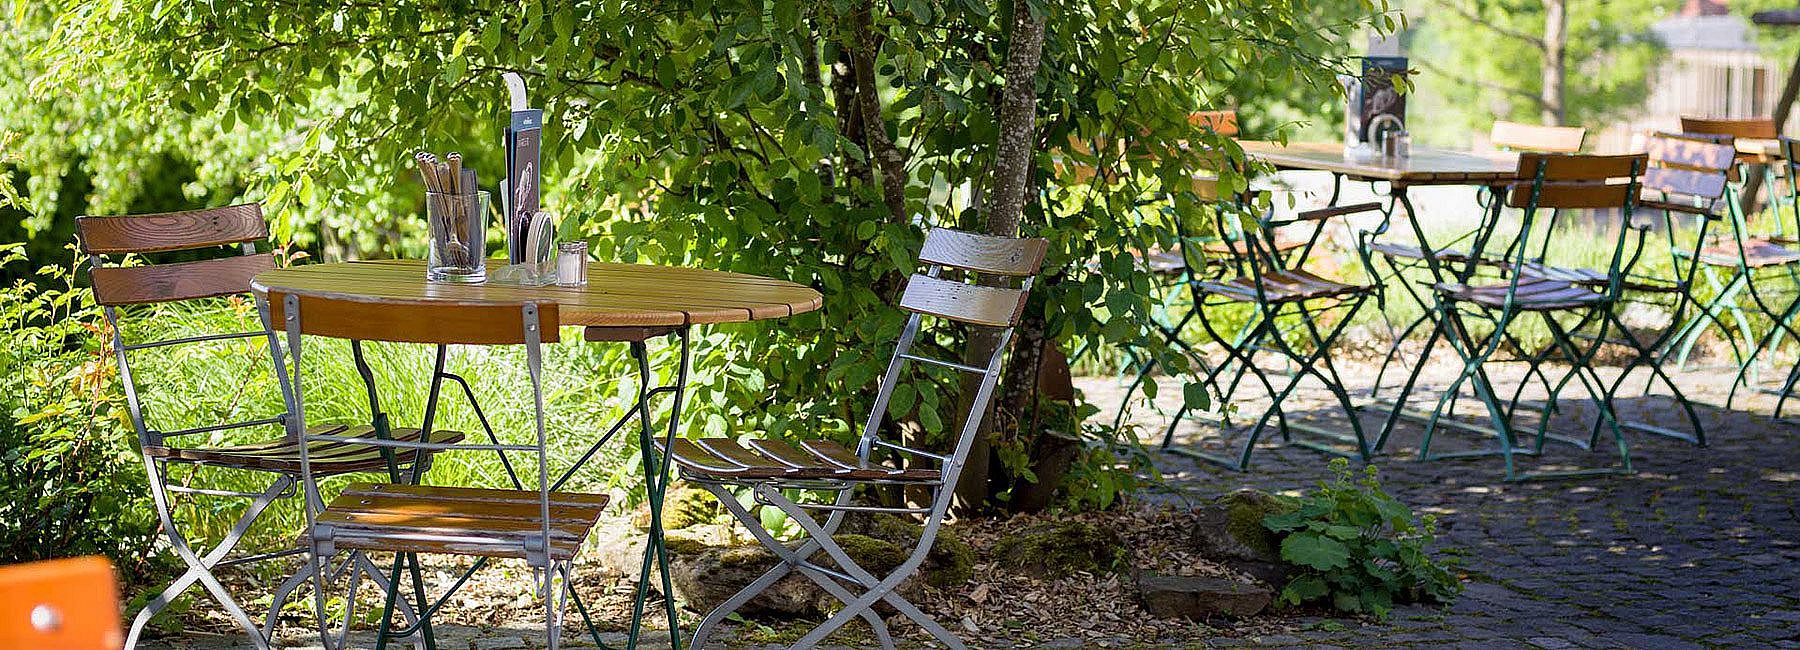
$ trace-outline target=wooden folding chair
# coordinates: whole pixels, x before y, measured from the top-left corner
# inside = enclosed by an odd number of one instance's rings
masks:
[[[197,582],[215,598],[258,648],[267,648],[278,614],[287,596],[309,577],[303,570],[277,587],[266,622],[260,629],[213,574],[214,569],[300,554],[301,547],[229,559],[228,555],[271,503],[291,495],[306,452],[292,428],[292,394],[278,339],[268,328],[266,305],[260,304],[263,327],[249,331],[216,333],[183,338],[126,343],[121,317],[142,305],[188,301],[249,293],[252,276],[275,267],[272,253],[256,251],[254,243],[268,239],[268,228],[256,203],[201,210],[136,216],[85,216],[76,220],[81,250],[89,255],[94,299],[103,306],[125,395],[163,533],[187,570],[136,615],[127,634],[126,646],[134,648],[149,620]],[[153,425],[133,379],[131,352],[216,341],[263,338],[286,409],[267,417],[166,431]],[[242,498],[251,500],[225,538],[209,552],[194,548],[172,515],[176,496]],[[252,471],[274,475],[271,484],[261,492],[241,492],[168,483],[168,467],[173,465]],[[367,446],[331,443],[313,448],[315,473],[330,475],[377,470],[386,466],[379,450]],[[179,444],[184,436],[287,426],[287,435],[271,440],[203,448]],[[241,254],[202,260],[131,266],[107,265],[106,257],[134,255],[141,260],[166,253],[237,247]],[[336,426],[317,430],[360,438],[372,428]],[[375,567],[359,555],[343,566],[372,571]],[[438,442],[460,439],[460,433],[436,430],[431,439]],[[430,461],[410,451],[396,459],[404,465]],[[417,439],[418,429],[393,431],[396,437]]]
[[[1499,150],[1526,153],[1578,153],[1583,145],[1586,133],[1585,127],[1573,126],[1553,126],[1531,125],[1507,121],[1496,121],[1492,126],[1489,137],[1490,144]]]
[[[1618,209],[1622,216],[1603,287],[1593,288],[1564,280],[1513,272],[1502,282],[1481,285],[1447,282],[1432,287],[1437,300],[1437,317],[1443,319],[1448,338],[1464,367],[1440,398],[1427,421],[1419,453],[1421,459],[1498,455],[1504,458],[1506,480],[1593,475],[1596,471],[1520,473],[1515,455],[1541,455],[1546,441],[1554,439],[1587,449],[1595,445],[1598,428],[1585,441],[1547,430],[1561,393],[1572,380],[1578,380],[1594,400],[1619,449],[1620,467],[1603,472],[1631,472],[1629,452],[1603,381],[1596,374],[1590,361],[1606,336],[1608,318],[1622,291],[1629,272],[1626,251],[1633,211],[1646,159],[1645,155],[1601,156],[1526,154],[1521,157],[1521,175],[1533,179],[1508,188],[1508,205],[1525,210],[1518,243],[1510,250],[1506,268],[1521,269],[1538,262],[1528,254],[1533,224],[1541,209]],[[1507,341],[1521,347],[1509,328],[1527,314],[1536,314],[1552,334],[1553,344],[1520,360],[1530,364],[1521,382],[1537,375],[1549,389],[1531,451],[1517,448],[1512,421],[1518,403],[1517,394],[1504,405],[1484,366],[1503,360],[1494,356]],[[1471,384],[1477,398],[1487,410],[1491,432],[1498,441],[1498,450],[1432,455],[1431,446],[1437,426],[1464,383]],[[1571,365],[1553,386],[1540,367],[1555,354]],[[1573,333],[1592,325],[1600,327],[1585,351],[1579,348]],[[1469,326],[1470,321],[1486,322],[1486,331],[1479,332]],[[1558,316],[1577,318],[1573,325],[1558,320]],[[1413,385],[1422,363],[1406,385]]]
[[[549,471],[542,388],[542,344],[559,341],[557,306],[553,303],[467,305],[438,301],[389,299],[376,302],[271,292],[272,318],[285,324],[288,346],[294,362],[292,434],[304,443],[300,456],[302,489],[307,493],[307,530],[300,542],[311,550],[311,563],[323,568],[338,550],[395,552],[397,560],[388,581],[377,646],[384,646],[391,633],[403,564],[410,564],[413,596],[419,615],[416,623],[397,634],[421,632],[430,644],[429,621],[444,601],[427,601],[417,553],[521,559],[541,574],[548,648],[560,647],[562,602],[571,583],[572,560],[609,501],[606,495],[552,491]],[[526,443],[427,441],[386,435],[382,425],[370,435],[347,435],[305,427],[306,402],[302,388],[303,334],[341,339],[439,345],[523,345],[533,394],[535,438]],[[497,489],[417,485],[421,477],[418,469],[403,477],[398,464],[390,462],[388,483],[352,483],[321,510],[318,482],[320,463],[309,451],[310,443],[369,445],[393,453],[458,450],[528,453],[536,457],[536,489]],[[315,568],[315,608],[322,640],[332,648],[324,596],[328,572]]]
[[[1627,272],[1621,283],[1623,293],[1605,322],[1619,335],[1603,338],[1605,343],[1630,349],[1634,354],[1606,389],[1607,400],[1613,400],[1626,379],[1638,368],[1647,368],[1651,374],[1645,385],[1646,396],[1659,380],[1667,389],[1688,420],[1690,433],[1648,422],[1620,421],[1624,428],[1705,444],[1704,428],[1693,404],[1664,368],[1666,346],[1689,319],[1685,316],[1689,305],[1701,305],[1692,292],[1710,224],[1723,218],[1719,210],[1735,154],[1732,145],[1670,134],[1656,134],[1646,143],[1647,167],[1640,182],[1643,192],[1636,204],[1635,215],[1660,214],[1670,269],[1669,275]],[[1516,270],[1529,278],[1555,280],[1603,291],[1611,280],[1606,269],[1554,265],[1531,261]],[[1656,329],[1650,341],[1642,340],[1627,327],[1620,312],[1628,304],[1653,304],[1669,310],[1668,326]],[[1635,247],[1623,267],[1634,270],[1653,229],[1651,224],[1624,224],[1637,232]],[[1690,216],[1696,224],[1692,240],[1679,238],[1678,220]],[[1715,315],[1703,310],[1695,319],[1715,319]]]
[[[1227,359],[1209,369],[1201,383],[1226,403],[1246,376],[1254,376],[1271,401],[1247,434],[1235,459],[1172,445],[1174,432],[1190,411],[1184,403],[1165,430],[1162,449],[1242,470],[1247,468],[1252,451],[1272,418],[1281,436],[1291,444],[1367,460],[1374,451],[1366,439],[1343,382],[1331,360],[1330,349],[1363,303],[1379,291],[1378,285],[1345,283],[1319,276],[1303,268],[1310,251],[1321,241],[1327,221],[1349,215],[1381,210],[1380,204],[1370,203],[1302,211],[1289,218],[1278,218],[1270,208],[1265,193],[1249,193],[1219,202],[1212,213],[1216,230],[1242,232],[1243,250],[1226,250],[1228,274],[1217,278],[1189,278],[1187,284],[1194,307],[1187,316],[1200,322],[1203,331],[1226,350]],[[1290,421],[1282,404],[1308,374],[1323,384],[1337,399],[1349,419],[1352,435]],[[1213,309],[1232,303],[1252,306],[1250,318],[1228,338],[1215,326]],[[1272,373],[1254,364],[1254,355],[1260,351],[1278,352],[1293,370],[1279,390],[1269,377]],[[1183,255],[1195,267],[1203,257],[1220,254],[1193,235],[1193,227],[1179,220]],[[1301,247],[1284,257],[1277,243],[1281,232],[1311,228]],[[1346,452],[1336,444],[1293,438],[1294,430],[1320,436],[1337,443],[1352,443],[1355,449]],[[1307,352],[1287,341],[1293,334],[1311,346]],[[1320,323],[1322,315],[1338,311],[1334,325]],[[1233,377],[1221,387],[1220,379],[1229,371]],[[1225,411],[1222,424],[1230,428],[1229,411]]]
[[[989,407],[1006,350],[1048,246],[1046,240],[999,238],[939,228],[928,232],[919,260],[928,271],[911,276],[898,306],[910,313],[855,450],[827,440],[809,440],[795,444],[773,439],[749,440],[746,446],[733,438],[675,439],[669,453],[685,480],[706,488],[781,561],[773,568],[708,613],[695,631],[691,648],[703,648],[720,623],[787,574],[799,571],[846,605],[791,647],[812,648],[852,619],[860,617],[869,623],[883,648],[895,647],[884,620],[871,607],[883,601],[951,648],[964,648],[962,641],[893,590],[923,562],[944,519],[977,430]],[[914,361],[980,375],[982,379],[952,453],[946,455],[910,448],[881,437],[880,426],[904,367]],[[877,575],[861,567],[832,538],[848,512],[892,512],[925,517],[917,547],[888,575]],[[997,346],[983,365],[977,367],[912,352],[924,316],[999,330]],[[854,489],[868,485],[902,485],[930,491],[930,506],[891,508],[851,504]],[[734,496],[733,489],[749,489],[758,505],[777,508],[802,528],[808,538],[796,548],[786,545],[761,524],[761,519]],[[802,502],[782,493],[789,489],[813,490],[836,494],[830,503]],[[942,277],[945,270],[997,279],[1014,287],[956,281]],[[875,454],[905,456],[915,461],[904,468],[879,461]],[[813,518],[816,511],[829,513],[821,523]],[[813,560],[822,551],[828,563]]]
[[[94,556],[44,561],[0,567],[0,648],[19,649],[92,650],[118,650],[122,645],[117,577],[108,558]]]

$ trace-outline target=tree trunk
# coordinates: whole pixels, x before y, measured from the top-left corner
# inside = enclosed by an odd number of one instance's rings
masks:
[[[1566,63],[1566,29],[1567,25],[1566,0],[1545,0],[1545,27],[1543,37],[1543,53],[1542,70],[1543,84],[1540,96],[1541,104],[1541,119],[1545,125],[1559,126],[1564,124],[1566,117],[1566,108],[1564,98]]]
[[[1790,70],[1774,109],[1772,117],[1778,132],[1784,128],[1796,100],[1800,98],[1800,56],[1797,56]],[[1763,174],[1751,174],[1745,183],[1744,191],[1740,197],[1741,214],[1750,214],[1764,179]],[[1774,193],[1774,187],[1769,190]]]
[[[890,214],[890,219],[897,223],[906,223],[909,217],[905,207],[905,191],[908,181],[906,154],[896,146],[887,131],[883,116],[876,75],[876,62],[880,44],[872,26],[873,2],[864,5],[850,15],[850,43],[845,44],[849,50],[855,81],[856,107],[860,114],[863,130],[865,151],[873,164],[880,171],[883,202]]]
[[[992,235],[1017,236],[1027,198],[1026,191],[1032,164],[1036,110],[1035,81],[1040,67],[1046,17],[1032,13],[1028,0],[1014,0],[1012,22],[1005,69],[1006,86],[998,113],[998,133],[990,179],[984,198],[985,232]],[[994,423],[987,417],[982,421],[956,489],[959,509],[978,508],[986,499],[988,491],[990,452],[989,439]],[[976,366],[984,365],[998,345],[998,333],[984,328],[973,328],[964,362]],[[959,420],[967,417],[977,378],[963,381]],[[958,421],[958,432],[967,423]]]

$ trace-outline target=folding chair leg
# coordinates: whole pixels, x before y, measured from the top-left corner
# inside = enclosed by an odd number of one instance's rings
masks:
[[[718,484],[702,483],[734,517],[738,518],[764,546],[781,558],[776,565],[710,611],[697,627],[690,648],[704,648],[716,627],[738,609],[790,573],[819,550],[819,545],[815,538],[809,538],[791,551],[761,526],[760,519],[740,503],[727,487]],[[890,649],[895,647],[886,623],[871,609],[862,615],[876,635],[883,648]],[[849,602],[855,595],[827,576],[802,572],[839,600]],[[834,516],[819,531],[829,539],[841,521],[841,516]]]
[[[781,495],[778,491],[759,484],[757,491],[759,499],[780,509],[805,530],[814,542],[843,570],[868,590],[863,595],[844,602],[846,606],[794,644],[794,648],[812,648],[854,618],[871,612],[874,602],[884,601],[932,635],[939,642],[956,650],[962,650],[966,647],[961,640],[893,590],[921,564],[935,539],[936,527],[942,523],[942,514],[935,513],[928,519],[917,546],[904,562],[886,577],[879,580],[860,566],[830,537],[830,533],[811,518],[809,513]],[[799,567],[806,572],[810,568],[803,564]]]
[[[151,619],[197,582],[224,607],[238,625],[248,633],[254,647],[261,650],[269,647],[268,639],[263,636],[262,631],[210,571],[232,551],[252,524],[258,519],[268,506],[292,485],[293,479],[281,475],[250,504],[223,540],[203,556],[197,555],[175,525],[161,470],[156,460],[146,454],[141,456],[146,468],[154,503],[166,536],[177,555],[187,567],[186,571],[136,615],[129,629],[125,647],[133,649]]]

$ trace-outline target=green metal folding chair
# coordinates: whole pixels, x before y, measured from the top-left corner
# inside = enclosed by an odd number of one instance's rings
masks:
[[[1590,363],[1606,335],[1610,315],[1624,289],[1628,269],[1626,252],[1632,214],[1646,160],[1645,155],[1603,156],[1528,154],[1521,156],[1521,176],[1533,179],[1508,187],[1506,204],[1525,210],[1518,240],[1509,249],[1508,268],[1521,269],[1538,262],[1529,254],[1533,225],[1543,210],[1588,210],[1617,209],[1621,216],[1604,287],[1588,288],[1563,280],[1534,277],[1526,273],[1509,273],[1504,281],[1486,285],[1444,280],[1432,287],[1437,303],[1435,313],[1463,366],[1428,417],[1419,452],[1421,460],[1498,455],[1504,459],[1506,480],[1565,477],[1631,471],[1628,447],[1603,382]],[[1612,469],[1528,473],[1518,470],[1516,455],[1541,455],[1546,442],[1553,439],[1587,449],[1596,445],[1598,430],[1589,434],[1587,441],[1548,430],[1563,390],[1577,379],[1597,406],[1617,445],[1621,465]],[[1518,402],[1516,398],[1504,404],[1486,369],[1489,362],[1522,361],[1530,364],[1521,382],[1535,375],[1543,379],[1549,390],[1531,449],[1520,449],[1512,422]],[[1487,411],[1490,432],[1498,442],[1498,449],[1432,455],[1432,440],[1452,401],[1466,382]],[[1531,314],[1537,315],[1552,336],[1552,345],[1515,360],[1495,356],[1505,343],[1520,345],[1512,327]],[[1560,378],[1552,384],[1541,366],[1557,355],[1570,365]],[[1591,326],[1599,329],[1584,350],[1573,333]],[[1481,332],[1471,326],[1471,321],[1486,325]],[[1406,385],[1413,385],[1422,363]]]
[[[1173,444],[1174,432],[1191,411],[1184,403],[1168,425],[1161,445],[1165,450],[1243,470],[1272,418],[1283,440],[1295,445],[1366,460],[1373,453],[1329,351],[1363,303],[1378,292],[1377,285],[1343,283],[1303,270],[1302,264],[1323,237],[1329,219],[1382,210],[1380,204],[1370,203],[1302,211],[1289,218],[1276,218],[1265,193],[1244,193],[1219,202],[1210,209],[1215,232],[1241,233],[1242,250],[1228,250],[1227,266],[1234,271],[1230,277],[1216,279],[1192,278],[1187,283],[1195,308],[1191,313],[1208,336],[1224,348],[1227,360],[1213,365],[1201,382],[1226,404],[1244,378],[1253,376],[1271,401],[1245,435],[1235,458]],[[1334,396],[1350,421],[1351,435],[1290,420],[1284,402],[1308,376],[1317,380]],[[1218,255],[1206,238],[1198,237],[1194,215],[1177,221],[1181,250],[1190,267],[1201,267],[1206,257]],[[1247,306],[1248,319],[1226,336],[1214,322],[1222,315],[1218,308],[1230,305]],[[1285,227],[1306,228],[1313,228],[1305,244],[1282,256],[1277,238]],[[1290,372],[1270,371],[1254,363],[1258,352],[1272,352],[1283,358]],[[1220,410],[1221,431],[1232,429],[1230,409]],[[1296,430],[1330,441],[1295,439]],[[1270,376],[1284,373],[1286,381],[1278,388]],[[1290,337],[1300,339],[1304,347],[1288,341]],[[1336,323],[1325,323],[1327,315],[1337,318]],[[1226,372],[1232,376],[1228,382],[1220,383]],[[1346,442],[1355,446],[1350,450],[1341,448]]]
[[[1621,427],[1685,440],[1705,446],[1705,430],[1692,401],[1664,368],[1665,354],[1660,353],[1685,319],[1689,306],[1698,304],[1692,291],[1699,266],[1698,250],[1705,244],[1709,225],[1723,218],[1717,213],[1735,153],[1732,146],[1678,135],[1656,134],[1647,143],[1647,169],[1640,183],[1644,193],[1636,205],[1638,215],[1660,215],[1669,271],[1665,276],[1630,270],[1621,281],[1623,292],[1604,322],[1617,335],[1597,338],[1607,344],[1626,348],[1633,353],[1618,375],[1606,385],[1606,401],[1613,401],[1628,378],[1640,367],[1650,371],[1642,394],[1648,395],[1659,381],[1681,409],[1690,427],[1685,431],[1650,422],[1623,420]],[[1531,262],[1517,270],[1529,278],[1557,280],[1596,290],[1605,290],[1611,280],[1606,270]],[[1668,326],[1654,329],[1648,341],[1638,336],[1624,321],[1624,310],[1631,305],[1647,305],[1669,312]],[[1624,268],[1637,269],[1653,227],[1650,223],[1624,225],[1637,233],[1635,245]],[[1695,223],[1693,238],[1683,238],[1678,221],[1683,217],[1691,217]],[[1598,335],[1576,331],[1576,335],[1594,341]],[[1596,417],[1595,431],[1604,424]]]

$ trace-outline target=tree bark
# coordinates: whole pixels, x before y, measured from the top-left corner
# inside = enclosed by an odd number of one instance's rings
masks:
[[[998,132],[990,179],[984,194],[985,232],[990,235],[1017,236],[1027,198],[1026,191],[1032,165],[1036,111],[1036,79],[1040,67],[1045,27],[1045,16],[1032,13],[1028,0],[1014,0],[1005,70],[1006,85],[998,111]],[[978,413],[982,422],[955,490],[959,509],[977,508],[986,500],[988,492],[991,434],[996,423]],[[983,366],[998,347],[998,333],[984,328],[973,328],[964,363]],[[967,419],[979,377],[963,381],[960,416]],[[957,423],[959,432],[967,425],[964,420]]]
[[[876,75],[876,62],[880,44],[872,26],[873,2],[862,6],[849,17],[851,42],[847,44],[854,73],[856,106],[862,120],[865,150],[874,166],[880,171],[883,202],[893,222],[904,223],[909,219],[905,206],[905,192],[908,182],[906,153],[897,147],[888,133],[883,117]]]
[[[1772,118],[1778,131],[1783,129],[1791,113],[1792,106],[1800,96],[1800,56],[1797,56],[1784,83],[1783,89],[1774,107]],[[1764,174],[1750,174],[1740,199],[1741,214],[1751,214],[1755,199],[1763,183]],[[1772,187],[1771,192],[1775,191]]]
[[[1543,47],[1541,103],[1541,117],[1544,124],[1555,126],[1563,125],[1566,119],[1566,109],[1564,97],[1566,68],[1567,0],[1544,0],[1545,10],[1545,27],[1542,41]]]

